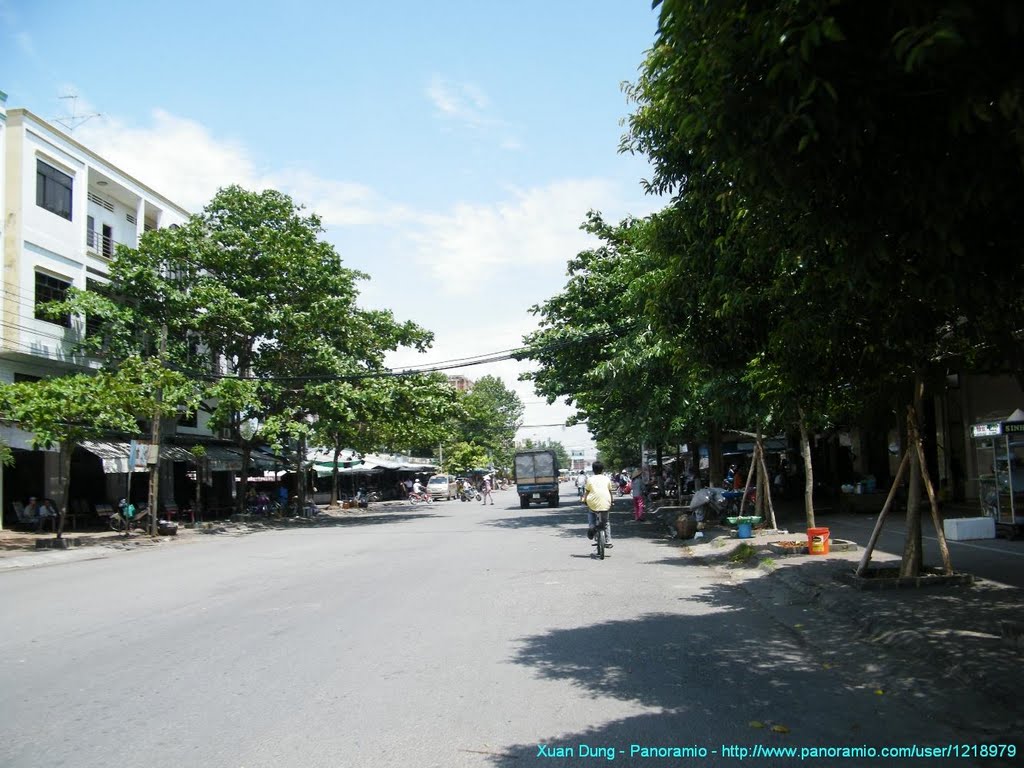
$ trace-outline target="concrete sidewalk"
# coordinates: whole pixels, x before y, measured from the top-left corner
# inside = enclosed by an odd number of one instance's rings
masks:
[[[38,567],[85,560],[100,559],[111,556],[119,552],[131,551],[159,546],[163,543],[176,540],[185,541],[196,535],[193,531],[179,530],[179,536],[151,538],[141,533],[134,533],[128,540],[122,535],[112,531],[100,531],[66,532],[63,536],[72,545],[65,549],[39,549],[36,545],[36,540],[51,540],[55,538],[53,533],[31,533],[5,529],[0,531],[0,572],[24,568]]]
[[[434,504],[413,504],[403,501],[375,502],[368,508],[322,510],[316,518],[285,518],[270,520],[255,519],[246,521],[217,520],[199,524],[194,528],[178,527],[176,535],[151,537],[136,530],[127,540],[122,534],[109,530],[67,531],[62,536],[72,544],[68,549],[38,549],[36,540],[52,540],[56,536],[51,532],[35,533],[9,529],[0,530],[0,572],[23,568],[37,567],[77,561],[105,558],[123,552],[196,541],[209,534],[243,535],[290,526],[309,526],[342,524],[346,521],[386,514],[428,513],[434,509]]]

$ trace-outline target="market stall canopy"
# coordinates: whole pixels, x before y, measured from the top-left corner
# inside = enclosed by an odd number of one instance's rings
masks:
[[[338,475],[379,474],[386,470],[382,467],[369,465],[362,463],[351,467],[338,466]],[[314,470],[319,478],[332,476],[334,471],[334,464],[315,463]]]
[[[435,464],[413,463],[387,458],[373,454],[365,454],[359,464],[352,463],[346,468],[339,457],[339,474],[375,474],[390,470],[397,471],[430,472],[436,469]],[[314,461],[314,468],[319,477],[330,476],[333,472],[334,465],[333,455],[326,461]]]
[[[333,464],[335,458],[333,450],[323,449],[312,449],[307,454],[307,462],[313,465],[320,464]],[[354,449],[349,448],[340,450],[338,457],[338,461],[339,465],[350,464],[361,462],[363,457]]]

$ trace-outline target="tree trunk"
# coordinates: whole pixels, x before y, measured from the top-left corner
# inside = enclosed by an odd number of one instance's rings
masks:
[[[241,485],[239,493],[239,507],[238,511],[241,515],[247,513],[247,507],[248,473],[251,456],[251,443],[247,440],[242,440],[242,458]]]
[[[907,448],[910,454],[910,468],[908,484],[905,543],[900,570],[900,577],[916,577],[920,575],[922,563],[921,499],[921,473],[920,452],[915,449],[920,437],[918,429],[918,418],[923,392],[923,380],[920,374],[915,374],[912,405],[908,408],[907,423]]]
[[[816,527],[813,500],[813,471],[809,438],[806,420],[803,409],[799,407],[799,424],[801,444],[801,454],[803,459],[805,478],[804,490],[806,523],[808,528]]]
[[[70,488],[70,478],[71,456],[75,446],[66,442],[60,443],[59,458],[60,498],[56,499],[58,518],[56,525],[56,539],[62,539],[63,532]],[[45,500],[40,499],[40,504]]]
[[[299,510],[304,510],[307,492],[306,463],[306,457],[307,449],[306,436],[304,433],[300,436],[299,443],[299,452],[298,461],[299,469],[297,483],[298,506]]]
[[[722,464],[722,455],[721,451],[722,445],[721,431],[718,422],[716,421],[711,423],[710,427],[709,444],[709,486],[714,487],[720,487],[723,479]],[[699,458],[698,460],[698,473],[699,471]]]
[[[338,464],[340,453],[342,449],[339,443],[336,443],[334,447],[332,474],[332,488],[330,504],[333,507],[338,505],[339,497],[339,482],[340,478]]]
[[[683,455],[679,453],[679,445],[676,445],[676,460],[672,465],[672,473],[676,479],[676,504],[683,504],[683,493],[685,489],[683,486]]]
[[[656,451],[656,473],[657,483],[661,489],[661,495],[664,497],[663,469],[663,449],[659,441]],[[650,480],[650,476],[648,474],[648,480]]]
[[[755,515],[760,516],[764,519],[766,482],[764,468],[764,458],[762,430],[758,426],[754,454],[752,460],[756,465],[756,482]]]
[[[905,544],[901,564],[900,577],[917,577],[920,573],[922,559],[921,546],[920,480],[921,476],[919,457],[915,450],[910,450],[910,466],[906,516],[906,529]]]
[[[191,518],[191,522],[195,523],[196,519],[203,520],[202,503],[202,493],[201,491],[204,479],[206,475],[205,466],[206,456],[202,457],[197,457],[195,464],[196,470],[195,496],[194,509]]]

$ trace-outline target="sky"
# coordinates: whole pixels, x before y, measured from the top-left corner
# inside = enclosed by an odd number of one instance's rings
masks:
[[[662,206],[641,188],[651,171],[646,159],[617,151],[631,109],[621,84],[634,81],[657,28],[650,0],[488,0],[275,2],[179,1],[161,4],[104,0],[0,0],[0,90],[8,94],[7,108],[26,108],[45,120],[73,129],[73,138],[189,211],[200,211],[220,187],[235,183],[252,190],[275,188],[318,215],[345,265],[370,276],[360,284],[361,305],[392,310],[399,320],[411,320],[435,333],[434,345],[428,353],[399,352],[389,361],[396,367],[441,363],[517,348],[538,323],[529,310],[562,290],[569,258],[595,244],[579,227],[590,209],[613,221],[647,214]],[[584,425],[563,427],[573,408],[544,402],[520,376],[531,364],[506,361],[448,371],[470,377],[499,376],[526,404],[518,439],[556,440],[594,456],[593,442]]]

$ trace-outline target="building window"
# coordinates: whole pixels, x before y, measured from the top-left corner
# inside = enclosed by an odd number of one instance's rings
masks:
[[[91,315],[87,314],[85,320],[85,328],[87,337],[98,335],[101,331],[103,322],[99,316],[94,314]],[[99,292],[102,283],[91,279],[87,279],[87,291]]]
[[[52,167],[40,160],[37,160],[37,192],[36,199],[37,205],[70,221],[72,217],[72,177]]]
[[[38,271],[35,274],[35,318],[58,324],[70,328],[71,324],[70,313],[57,318],[48,317],[42,314],[40,308],[42,304],[53,301],[62,301],[66,299],[68,290],[71,286],[71,283]]]
[[[179,411],[177,419],[177,426],[188,428],[198,428],[198,411],[194,411],[189,415]]]

